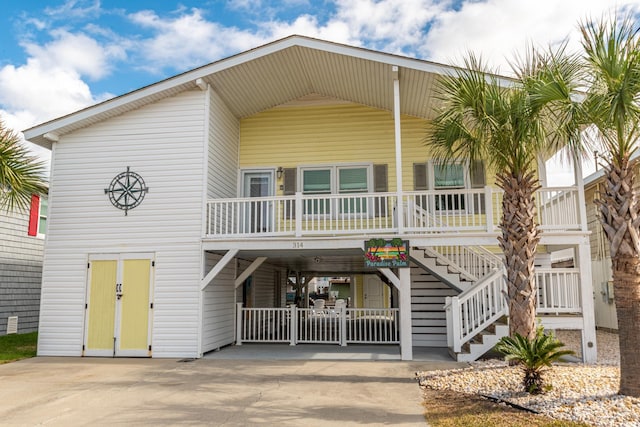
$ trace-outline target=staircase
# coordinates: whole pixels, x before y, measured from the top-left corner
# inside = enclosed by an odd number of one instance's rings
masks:
[[[508,335],[509,329],[505,321],[508,311],[508,303],[505,293],[504,268],[499,268],[480,280],[471,288],[455,297],[447,297],[445,305],[445,310],[447,322],[447,345],[452,356],[458,361],[474,361],[493,348],[502,337]]]
[[[453,357],[458,361],[474,361],[493,348],[502,337],[508,335],[508,325],[506,324],[507,304],[504,294],[505,289],[503,267],[500,258],[481,247],[440,246],[425,248],[412,248],[410,254],[411,261],[460,294],[446,297],[445,311],[446,317],[447,345]]]
[[[429,248],[411,248],[410,253],[410,259],[419,266],[430,273],[441,281],[457,291],[462,292],[468,290],[477,279],[477,278],[469,274],[463,269],[452,261],[446,258],[434,250]]]

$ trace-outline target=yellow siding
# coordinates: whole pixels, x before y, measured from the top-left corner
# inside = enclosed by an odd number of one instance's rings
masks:
[[[395,152],[393,115],[389,112],[355,104],[339,104],[325,106],[273,108],[242,120],[240,126],[240,167],[245,168],[270,166],[295,167],[302,165],[320,165],[361,162],[377,164],[388,164],[389,191],[395,191]],[[413,184],[411,163],[427,159],[427,149],[422,144],[424,129],[424,121],[409,117],[403,117],[403,147],[410,147],[403,156],[406,170],[405,188],[411,191]]]
[[[395,149],[393,116],[391,112],[372,108],[358,104],[340,103],[342,104],[300,107],[284,107],[272,108],[240,121],[240,168],[281,167],[296,167],[302,165],[331,165],[341,163],[357,163],[388,164],[388,191],[396,191]],[[413,191],[413,163],[426,162],[430,157],[428,148],[425,143],[427,124],[425,120],[402,115],[401,128],[403,167],[403,186],[405,191]],[[487,182],[494,183],[493,175],[487,172]]]
[[[362,274],[354,275],[355,287],[355,294],[356,298],[352,302],[354,308],[359,308],[363,307],[364,294],[363,289],[363,281],[364,277]]]

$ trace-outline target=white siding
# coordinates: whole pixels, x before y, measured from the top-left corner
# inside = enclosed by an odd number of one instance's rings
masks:
[[[48,233],[44,263],[40,330],[38,351],[40,355],[80,355],[83,341],[84,311],[88,255],[94,253],[154,252],[156,256],[154,311],[152,344],[154,357],[194,357],[198,355],[200,255],[201,215],[204,175],[202,160],[205,152],[204,92],[190,91],[63,136],[55,148],[50,194]],[[125,171],[127,166],[143,177],[149,189],[143,203],[125,216],[124,212],[112,206],[104,190],[118,173]]]
[[[412,332],[413,346],[420,347],[447,347],[446,322],[444,307],[446,296],[456,296],[457,292],[445,285],[423,270],[413,266],[411,270]]]
[[[208,198],[230,198],[237,197],[238,163],[239,125],[239,121],[230,111],[215,91],[211,90],[210,105],[209,140],[208,167]]]
[[[231,261],[216,277],[203,292],[203,324],[202,353],[207,352],[229,344],[233,343],[235,334],[235,316],[234,283],[236,275],[235,261]],[[207,254],[206,263],[206,271],[209,271],[219,260],[223,256],[212,254]]]
[[[286,269],[280,268],[273,265],[269,264],[267,259],[251,276],[251,287],[253,295],[253,299],[250,305],[255,308],[260,308],[283,307],[286,305]],[[238,260],[238,274],[245,270],[252,262],[244,260]],[[239,285],[235,301],[239,303],[243,302],[243,285]],[[279,283],[275,283],[277,270],[280,272]],[[277,295],[276,286],[280,288],[280,295]],[[281,298],[276,300],[278,296]]]

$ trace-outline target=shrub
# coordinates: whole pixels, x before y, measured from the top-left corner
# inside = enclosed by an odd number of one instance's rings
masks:
[[[529,339],[516,333],[514,337],[503,337],[496,346],[496,350],[505,355],[505,360],[512,361],[521,366],[524,376],[523,381],[523,385],[526,391],[531,394],[540,394],[550,389],[550,386],[545,386],[543,374],[547,369],[551,367],[552,363],[557,361],[563,356],[575,353],[570,350],[561,350],[564,344],[557,339],[552,333],[546,334],[541,326],[536,329],[536,335],[533,339]]]

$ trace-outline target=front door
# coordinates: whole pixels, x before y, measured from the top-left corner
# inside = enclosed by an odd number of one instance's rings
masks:
[[[363,294],[364,300],[364,304],[363,304],[365,308],[384,308],[384,283],[380,280],[378,276],[374,275],[365,275],[364,284]]]
[[[151,355],[151,325],[153,258],[152,254],[124,254],[120,255],[98,255],[90,256],[86,306],[85,307],[85,334],[83,354],[87,356],[106,356],[147,357]]]
[[[264,200],[249,201],[249,205],[245,215],[245,232],[250,233],[254,233],[267,232],[272,230],[272,222],[274,220],[271,207],[273,202]],[[268,197],[273,195],[273,172],[269,171],[245,171],[243,174],[243,196],[250,198],[259,198]]]

